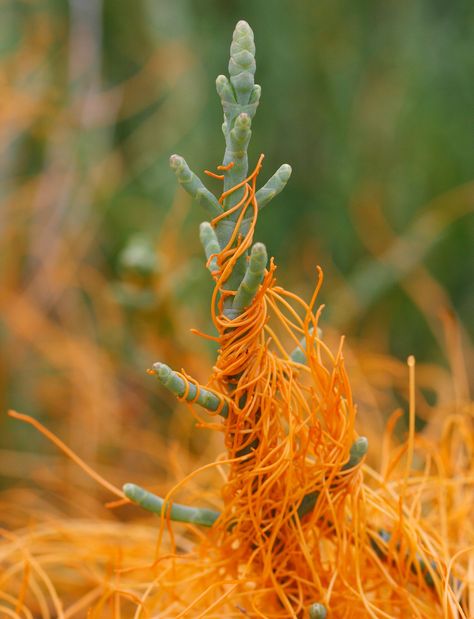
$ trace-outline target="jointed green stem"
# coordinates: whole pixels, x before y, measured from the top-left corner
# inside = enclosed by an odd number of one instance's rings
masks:
[[[226,148],[224,156],[223,164],[226,165],[232,162],[234,166],[224,173],[224,192],[238,184],[247,177],[248,171],[248,161],[247,150],[251,135],[251,118],[247,113],[243,112],[237,116],[230,129],[226,124],[225,136],[226,140]],[[244,188],[242,187],[231,193],[224,201],[224,207],[226,210],[233,206],[243,198]],[[236,221],[240,213],[239,210],[229,215],[229,220]]]
[[[207,260],[214,256],[208,265],[209,269],[211,273],[217,271],[218,267],[217,261],[215,255],[219,253],[221,249],[214,229],[209,222],[202,222],[199,230],[201,243],[203,246]]]
[[[170,520],[199,524],[203,526],[212,526],[219,516],[219,512],[204,508],[195,508],[172,503],[169,513]],[[163,499],[132,483],[128,483],[123,486],[123,492],[127,498],[150,511],[160,514],[167,508]],[[155,364],[154,368],[159,378],[172,392],[182,396],[184,394],[185,386],[183,379],[178,376],[169,368],[163,364]],[[366,452],[368,443],[366,437],[361,437],[354,442],[350,452],[350,458],[341,470],[345,470],[355,467]],[[305,496],[297,511],[299,517],[301,518],[313,509],[319,496],[319,492],[313,492]],[[214,405],[218,400],[214,393],[207,392],[210,397],[215,397]],[[365,445],[365,453],[360,455],[363,450],[361,445]],[[218,407],[210,409],[205,406],[209,410],[216,410]],[[358,461],[355,454],[359,454]],[[205,405],[197,400],[200,405]]]
[[[305,495],[302,500],[299,506],[298,505],[297,513],[300,519],[304,517],[307,514],[313,511],[320,494],[318,491],[314,491]]]
[[[215,393],[202,386],[198,386],[194,383],[186,380],[168,366],[162,363],[155,363],[153,366],[153,372],[164,387],[171,391],[175,395],[182,398],[186,395],[185,399],[189,402],[195,402],[210,412],[214,412],[218,411],[221,416],[226,418],[228,414],[228,404]]]
[[[123,487],[123,492],[127,498],[149,511],[160,515],[164,514],[169,516],[170,520],[211,527],[218,518],[220,514],[213,510],[205,508],[196,508],[174,503],[169,504],[160,497],[132,483],[126,483]]]
[[[234,31],[230,51],[229,72],[230,78],[236,97],[238,104],[244,104],[248,103],[254,84],[254,76],[256,67],[255,60],[255,46],[253,37],[253,33],[247,22],[242,20],[237,23]]]
[[[265,185],[256,192],[256,200],[260,210],[265,206],[277,195],[284,189],[291,175],[292,171],[291,167],[287,164],[283,164],[266,183]]]
[[[207,189],[199,178],[191,171],[183,157],[175,154],[170,157],[170,166],[174,171],[179,182],[184,189],[201,205],[214,217],[220,214],[222,210],[216,197]]]
[[[254,83],[255,65],[255,47],[253,33],[249,25],[244,21],[239,21],[234,31],[230,52],[229,71],[230,79],[223,75],[219,75],[216,81],[216,89],[221,101],[224,114],[224,122],[222,126],[226,144],[223,165],[233,164],[228,170],[224,170],[224,193],[243,181],[248,176],[248,163],[247,150],[251,134],[251,124],[259,103],[261,91],[260,86]],[[217,216],[222,210],[216,198],[189,168],[183,158],[174,154],[169,161],[182,187],[210,212],[212,216]],[[256,194],[257,203],[262,208],[283,189],[291,174],[291,167],[285,163]],[[236,211],[217,223],[215,231],[220,248],[224,248],[231,237],[240,213]],[[230,290],[238,290],[246,273],[246,255],[243,255],[236,263],[224,287]],[[231,193],[224,199],[223,206],[226,210],[237,204],[243,197],[246,188],[242,187]],[[224,301],[224,309],[229,315],[236,315],[231,296]],[[249,220],[243,220],[240,232],[244,236],[248,229]],[[205,230],[207,250],[210,237]],[[209,266],[214,270],[215,263]]]
[[[124,494],[128,499],[147,510],[158,515],[167,515],[171,520],[208,527],[212,527],[219,517],[220,512],[206,508],[197,508],[175,503],[169,504],[162,498],[133,483],[126,483],[123,487]],[[421,557],[417,556],[417,563],[412,565],[412,570],[415,574],[419,569],[429,587],[434,587],[434,580],[433,575],[437,576],[437,567],[433,562],[429,568]],[[381,544],[387,544],[391,537],[391,533],[381,529],[376,537],[370,536],[372,546],[379,556],[384,560],[385,554]],[[310,619],[324,619],[327,615],[326,607],[319,603],[313,603],[308,610]]]
[[[241,282],[233,301],[232,308],[240,312],[250,305],[263,279],[268,259],[266,248],[262,243],[255,243],[252,249],[246,271],[244,277]]]

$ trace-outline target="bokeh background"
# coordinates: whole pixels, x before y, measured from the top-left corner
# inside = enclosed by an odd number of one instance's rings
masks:
[[[198,224],[205,216],[178,187],[167,163],[170,153],[182,153],[196,172],[214,168],[222,158],[221,109],[213,87],[216,75],[227,71],[228,49],[235,22],[244,17],[254,28],[257,47],[257,81],[263,88],[261,105],[254,122],[250,161],[265,153],[263,181],[283,162],[291,163],[294,173],[285,191],[262,213],[257,234],[277,259],[279,282],[306,297],[314,287],[316,264],[322,265],[326,279],[320,300],[326,304],[322,326],[330,341],[347,334],[346,353],[363,421],[376,435],[389,413],[406,402],[406,357],[413,353],[419,362],[417,406],[420,423],[444,404],[467,397],[474,304],[472,281],[474,222],[472,115],[474,101],[472,40],[474,8],[470,0],[441,1],[223,0],[2,0],[0,12],[0,485],[17,493],[40,484],[48,502],[75,513],[97,509],[88,499],[97,491],[36,432],[6,417],[8,407],[25,412],[42,421],[113,481],[165,482],[170,468],[187,470],[191,460],[208,460],[215,440],[193,430],[193,421],[144,371],[159,359],[205,382],[213,362],[212,346],[189,333],[191,326],[210,331],[209,304],[211,285],[197,237]],[[173,447],[175,462],[163,463],[161,444]]]

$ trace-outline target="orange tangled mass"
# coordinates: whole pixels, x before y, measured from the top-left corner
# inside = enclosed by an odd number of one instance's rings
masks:
[[[188,403],[202,427],[223,432],[227,452],[204,468],[214,467],[225,479],[213,502],[222,504],[221,515],[211,529],[173,524],[162,514],[156,556],[140,559],[138,550],[113,532],[112,524],[102,532],[124,551],[112,570],[118,581],[109,575],[97,584],[95,597],[79,586],[80,576],[76,575],[77,599],[91,598],[80,609],[90,608],[88,617],[120,617],[120,604],[108,607],[113,594],[127,604],[127,617],[193,618],[202,617],[306,618],[313,603],[324,605],[328,618],[469,618],[474,614],[474,525],[471,517],[474,504],[474,414],[467,405],[448,414],[436,439],[415,433],[414,387],[415,367],[412,357],[409,362],[411,396],[407,436],[400,442],[395,428],[400,415],[392,415],[382,438],[383,456],[379,471],[360,461],[348,468],[351,447],[357,439],[356,413],[341,346],[334,355],[317,330],[321,309],[316,304],[322,273],[309,304],[277,285],[272,261],[250,306],[237,317],[227,317],[224,302],[236,292],[225,287],[232,269],[251,246],[258,213],[254,190],[261,161],[245,181],[222,196],[221,201],[232,191],[244,190],[240,202],[213,222],[239,212],[234,234],[217,257],[212,313],[218,333],[219,355],[208,386],[228,403],[228,416],[218,424],[216,415],[204,417]],[[35,592],[11,577],[11,608],[20,616],[29,617],[27,607]],[[17,553],[10,551],[10,572],[18,563],[18,541],[7,540],[1,549],[16,542]],[[37,536],[28,548],[33,573]],[[305,353],[305,362],[295,361],[290,354],[296,348]],[[41,570],[58,575],[58,565],[53,561]],[[76,528],[70,536],[72,546],[80,543]],[[66,545],[58,543],[58,561]],[[182,481],[167,496],[172,500]],[[101,562],[91,551],[91,563]],[[124,535],[133,537],[134,525]],[[74,616],[58,613],[43,616]]]
[[[228,475],[222,490],[223,513],[209,534],[199,544],[195,597],[177,581],[171,588],[182,616],[212,616],[225,612],[225,616],[305,617],[312,602],[324,603],[332,617],[401,617],[468,616],[472,587],[467,584],[468,557],[472,557],[472,526],[467,526],[463,541],[452,539],[459,536],[448,507],[449,482],[440,478],[446,468],[433,447],[414,434],[415,410],[411,406],[408,439],[389,453],[380,473],[360,465],[344,470],[355,438],[355,408],[343,360],[342,345],[334,356],[317,334],[320,310],[315,305],[322,278],[321,274],[310,304],[275,284],[275,265],[271,263],[253,303],[238,318],[227,318],[223,302],[234,293],[224,287],[236,262],[251,246],[258,210],[255,200],[255,182],[262,160],[248,179],[230,191],[245,187],[244,195],[234,210],[241,209],[234,234],[217,258],[216,284],[212,304],[214,321],[219,333],[220,352],[209,386],[232,402],[223,428],[227,450]],[[467,412],[451,437],[464,457],[462,475],[455,493],[466,493],[472,507],[472,418]],[[306,349],[306,363],[294,362],[288,351],[296,346]],[[396,418],[389,422],[385,439],[388,448]],[[409,360],[412,390],[414,386],[414,359]],[[200,578],[204,565],[215,567]],[[176,566],[190,561],[175,557]],[[237,234],[244,221],[246,234]],[[228,210],[217,219],[230,215]]]

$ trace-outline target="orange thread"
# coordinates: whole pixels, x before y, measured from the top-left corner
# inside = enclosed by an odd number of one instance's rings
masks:
[[[217,168],[218,170],[222,170],[227,171],[234,167],[234,162],[232,161],[225,165],[218,165]]]
[[[407,439],[398,445],[394,430],[397,418],[393,415],[383,438],[383,459],[379,473],[365,463],[342,472],[356,435],[356,408],[344,363],[343,337],[334,353],[317,333],[323,306],[316,305],[323,278],[321,269],[309,303],[276,284],[276,264],[271,260],[251,305],[232,320],[224,311],[224,302],[236,293],[226,287],[236,261],[245,256],[252,242],[259,210],[255,196],[256,180],[262,161],[261,156],[253,172],[242,182],[222,194],[220,203],[240,189],[238,203],[211,222],[215,225],[232,215],[236,220],[229,241],[218,255],[211,312],[218,335],[219,353],[208,387],[220,401],[214,417],[227,405],[228,414],[223,423],[207,422],[197,417],[200,427],[223,432],[227,455],[185,476],[164,498],[167,508],[161,515],[155,567],[159,575],[148,590],[170,616],[206,616],[210,609],[215,616],[302,617],[313,600],[323,600],[332,616],[389,618],[396,614],[421,618],[458,616],[467,619],[472,610],[474,562],[467,507],[472,504],[474,469],[473,413],[457,410],[444,420],[440,446],[414,434],[414,366],[410,360],[409,432]],[[193,551],[178,553],[169,516],[172,497],[189,484],[198,473],[216,468],[225,479],[220,498],[201,490],[217,506],[222,499],[222,514],[210,531],[199,532],[191,525],[183,525],[196,542]],[[200,386],[182,372],[185,389],[182,397],[193,412]],[[306,346],[306,364],[292,363],[289,353],[302,339]],[[196,394],[189,402],[190,385],[195,384]],[[14,417],[33,423],[30,418],[14,413]],[[200,494],[196,487],[191,493],[191,501]],[[68,455],[59,439],[51,438]],[[299,514],[304,501],[311,505]]]
[[[125,497],[120,490],[97,473],[74,452],[60,439],[37,420],[30,416],[11,410],[7,411],[9,416],[29,424],[36,428],[41,433],[53,443],[81,468],[88,475],[98,483],[108,490],[122,499]]]
[[[224,175],[220,175],[208,170],[204,170],[204,173],[210,177],[220,180],[222,180],[224,179]]]

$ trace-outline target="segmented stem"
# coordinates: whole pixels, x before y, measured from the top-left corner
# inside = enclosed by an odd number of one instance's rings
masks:
[[[147,510],[156,514],[169,516],[170,520],[211,527],[218,518],[220,514],[213,510],[205,508],[196,508],[174,503],[167,502],[162,498],[152,493],[133,483],[126,483],[123,487],[123,492],[128,499]]]
[[[214,217],[220,214],[222,210],[216,197],[207,189],[199,178],[191,171],[184,158],[175,154],[170,157],[170,165],[183,189],[202,206]]]
[[[291,175],[292,171],[291,166],[287,164],[283,164],[267,182],[264,186],[257,191],[255,197],[260,210],[267,205],[270,201],[284,189]]]
[[[199,229],[200,240],[205,252],[208,263],[208,267],[211,273],[218,271],[218,266],[216,256],[219,253],[221,249],[214,229],[209,222],[202,222]]]
[[[229,72],[230,79],[223,75],[219,75],[216,80],[216,89],[222,104],[224,115],[223,131],[226,145],[223,161],[223,188],[225,193],[242,182],[248,175],[248,161],[247,150],[251,135],[251,124],[259,103],[261,92],[261,87],[253,82],[256,68],[254,36],[252,30],[246,21],[241,20],[236,24],[230,49]],[[183,188],[216,218],[223,210],[228,210],[239,203],[245,194],[245,185],[226,195],[221,206],[216,198],[189,168],[183,158],[174,154],[170,159],[170,164]],[[284,188],[291,174],[291,167],[285,163],[279,169],[256,194],[257,204],[262,208]],[[226,246],[233,233],[241,211],[240,208],[217,223],[215,230],[218,245],[222,248]],[[231,290],[237,290],[246,274],[246,253],[237,260],[224,288]],[[203,241],[208,259],[217,247],[206,226]],[[232,297],[224,301],[225,310],[234,314]],[[239,232],[244,236],[248,228],[248,222],[243,220]],[[214,260],[208,265],[212,273],[217,266]]]
[[[170,367],[163,363],[158,362],[154,364],[150,373],[156,376],[162,385],[179,398],[181,398],[188,402],[196,403],[210,412],[218,412],[222,417],[226,418],[228,414],[228,405],[226,401],[214,392],[188,379],[180,373],[173,371]]]
[[[267,251],[264,244],[256,242],[252,248],[249,260],[245,274],[234,298],[232,308],[240,312],[251,304],[254,297],[263,279],[268,259]]]

